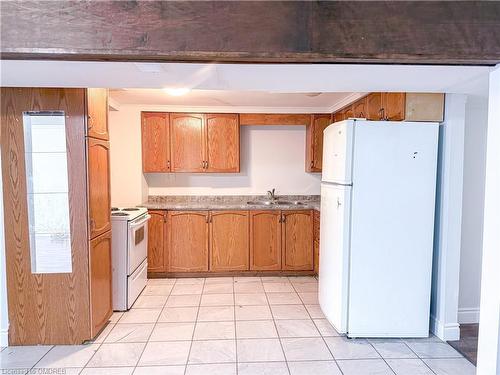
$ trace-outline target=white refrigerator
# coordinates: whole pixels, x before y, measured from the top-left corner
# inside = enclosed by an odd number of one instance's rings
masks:
[[[347,120],[329,125],[324,132],[323,169],[321,189],[319,292],[319,303],[326,317],[339,332],[351,337],[427,337],[429,332],[430,300],[438,142],[438,123]]]

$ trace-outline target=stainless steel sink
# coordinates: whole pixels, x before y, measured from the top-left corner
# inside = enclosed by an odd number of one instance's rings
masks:
[[[304,205],[304,203],[299,201],[250,201],[246,203],[249,205],[261,205],[265,206],[274,205]]]

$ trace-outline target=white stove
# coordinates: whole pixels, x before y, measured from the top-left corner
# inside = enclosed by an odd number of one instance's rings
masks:
[[[113,275],[113,310],[118,311],[124,311],[130,309],[135,301],[146,285],[147,279],[147,255],[148,223],[150,216],[147,212],[147,209],[142,207],[131,207],[127,208],[111,208],[112,235],[112,253]]]

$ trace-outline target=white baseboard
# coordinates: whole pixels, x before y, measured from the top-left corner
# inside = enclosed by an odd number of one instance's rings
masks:
[[[431,332],[440,339],[444,341],[452,341],[459,340],[460,336],[460,331],[458,323],[448,323],[446,324],[437,320],[434,316],[431,316],[430,327],[431,325]]]
[[[475,308],[459,308],[458,311],[458,322],[461,324],[479,323],[479,307]]]
[[[0,330],[0,345],[1,347],[5,347],[8,346],[8,329],[6,328]]]

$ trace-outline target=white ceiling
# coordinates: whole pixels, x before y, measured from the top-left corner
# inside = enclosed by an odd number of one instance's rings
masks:
[[[488,78],[491,67],[483,66],[392,65],[348,64],[209,64],[173,63],[94,62],[56,61],[25,61],[3,60],[0,64],[1,86],[40,87],[105,87],[113,89],[147,89],[112,92],[113,101],[128,103],[134,102],[168,106],[215,106],[222,108],[237,107],[262,107],[300,111],[304,108],[315,108],[319,112],[326,108],[334,110],[344,104],[347,93],[357,93],[379,91],[432,92],[461,93],[486,97],[488,93]],[[166,87],[187,87],[193,90],[189,95],[175,98],[154,90]],[[325,94],[311,98],[303,93],[321,92]]]
[[[192,90],[188,94],[181,96],[172,96],[161,89],[115,89],[110,92],[111,99],[116,103],[123,105],[130,104],[156,106],[154,105],[186,107],[184,106],[205,107],[211,106],[220,107],[228,106],[233,107],[269,107],[280,108],[321,109],[328,109],[335,104],[340,102],[350,96],[350,93],[283,93],[248,91],[210,90]]]

